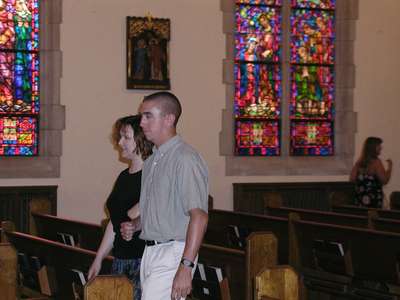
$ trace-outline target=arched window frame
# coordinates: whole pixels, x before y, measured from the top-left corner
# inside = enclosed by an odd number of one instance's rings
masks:
[[[289,0],[284,0],[285,4],[282,9],[282,26],[283,30],[282,59],[282,79],[283,85],[282,96],[281,155],[277,157],[247,157],[234,155],[235,136],[234,131],[234,56],[235,0],[221,0],[221,9],[223,13],[223,29],[226,39],[226,57],[223,62],[223,79],[226,89],[226,107],[222,112],[222,129],[220,133],[220,154],[225,156],[226,166],[226,175],[246,176],[261,175],[344,175],[349,173],[352,166],[355,148],[355,139],[357,120],[357,115],[353,108],[353,91],[355,84],[354,48],[356,20],[358,15],[358,0],[336,0],[336,10],[335,73],[336,77],[335,88],[335,155],[326,157],[305,157],[289,155],[290,138],[289,125],[289,47]]]
[[[60,104],[60,84],[62,72],[62,54],[60,48],[60,25],[62,21],[62,0],[40,0],[40,7],[39,47],[40,51],[40,103],[39,148],[39,155],[32,157],[12,157],[4,156],[0,158],[0,169],[5,171],[0,172],[0,178],[51,178],[60,176],[60,159],[62,152],[62,132],[65,128],[65,107]]]

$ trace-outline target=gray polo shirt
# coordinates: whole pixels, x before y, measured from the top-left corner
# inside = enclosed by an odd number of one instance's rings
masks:
[[[153,153],[144,163],[142,174],[142,183],[140,201],[140,211],[142,227],[142,231],[140,238],[147,240],[167,241],[171,239],[178,240],[185,240],[187,228],[189,223],[189,211],[195,208],[199,208],[207,212],[208,210],[208,173],[206,164],[199,154],[189,145],[182,140],[180,136],[176,135],[158,148],[153,147]]]

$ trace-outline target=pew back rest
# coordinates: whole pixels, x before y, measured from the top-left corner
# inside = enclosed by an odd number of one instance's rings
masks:
[[[1,298],[7,300],[15,300],[17,292],[17,254],[15,248],[9,243],[0,243],[0,284]]]
[[[6,231],[5,235],[10,243],[16,248],[18,252],[24,253],[28,256],[35,256],[39,258],[42,264],[53,269],[55,274],[52,278],[56,283],[58,292],[56,292],[57,299],[72,299],[74,298],[72,287],[73,278],[71,276],[71,269],[78,269],[85,273],[89,268],[95,257],[96,253],[93,251],[65,245],[58,242],[47,240],[43,238],[13,231]],[[113,258],[109,256],[103,260],[101,274],[105,274],[110,273]]]
[[[80,248],[96,251],[100,245],[103,234],[103,230],[101,226],[96,224],[62,218],[55,216],[46,214],[32,213],[32,216],[36,227],[37,235],[46,239],[56,241],[59,233],[65,233],[70,234],[77,239],[76,243]]]
[[[299,279],[297,274],[293,268],[289,266],[285,265],[279,265],[281,266],[268,267],[260,271],[255,278],[254,300],[259,300],[271,298],[272,299],[299,300]]]
[[[267,207],[267,214],[273,216],[285,218],[289,218],[288,217],[290,213],[297,213],[301,219],[309,221],[339,225],[347,226],[364,228],[368,228],[369,224],[369,219],[365,216],[347,214],[325,211],[317,210],[303,209],[287,207]]]
[[[84,292],[84,300],[100,300],[104,299],[111,300],[133,300],[134,287],[132,283],[124,276],[108,275],[101,275],[94,278],[85,285]]]
[[[298,263],[299,268],[315,268],[315,263],[313,255],[314,244],[316,240],[328,241],[341,244],[343,248],[343,258],[346,264],[346,275],[353,276],[357,278],[387,282],[397,284],[399,283],[399,278],[398,266],[400,251],[400,234],[351,227],[323,224],[314,222],[298,220],[293,220],[294,230],[294,234],[293,238],[297,239],[297,249],[300,253]]]
[[[288,249],[289,245],[288,238],[288,218],[283,218],[254,214],[213,209],[209,211],[209,220],[206,234],[204,240],[205,243],[223,246],[230,245],[230,243],[228,236],[228,227],[233,225],[243,229],[249,233],[256,232],[270,232],[274,234],[278,241],[278,260],[279,264],[284,264],[288,262],[289,251]]]
[[[372,212],[376,212],[377,216],[384,218],[400,220],[400,210],[396,210],[392,209],[390,210],[382,209],[378,209],[363,207],[352,205],[336,205],[332,206],[332,211],[339,213],[346,214],[350,214],[363,216],[367,216]]]
[[[400,191],[393,191],[390,196],[390,208],[396,210],[400,210]]]
[[[381,231],[385,231],[397,233],[400,233],[400,220],[376,217],[371,219],[373,229]]]
[[[242,250],[207,244],[202,244],[199,255],[199,260],[206,265],[218,267],[222,269],[229,281],[231,289],[231,295],[232,299],[244,299],[251,300],[253,292],[253,282],[254,278],[260,271],[260,270],[269,266],[275,266],[277,263],[277,249],[278,245],[276,237],[271,232],[253,232],[247,237],[246,250]]]

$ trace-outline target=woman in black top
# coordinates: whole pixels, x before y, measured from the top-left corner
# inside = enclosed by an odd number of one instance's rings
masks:
[[[112,249],[114,257],[112,268],[112,274],[125,274],[135,285],[134,299],[139,300],[141,295],[140,282],[140,264],[145,245],[143,241],[139,239],[139,232],[135,234],[133,240],[127,241],[121,238],[120,227],[121,222],[130,221],[129,210],[139,202],[141,185],[141,171],[143,162],[151,153],[152,146],[151,142],[147,141],[140,126],[140,116],[136,115],[122,118],[115,123],[115,131],[114,142],[117,142],[121,150],[121,156],[130,162],[129,168],[124,170],[119,174],[112,191],[107,200],[106,205],[110,215],[110,221],[108,224],[100,246],[97,252],[96,257],[89,270],[88,279],[90,279],[99,273],[103,259]]]
[[[364,144],[361,156],[353,167],[350,177],[350,181],[354,182],[356,186],[356,196],[355,203],[356,205],[374,208],[382,208],[384,199],[383,186],[389,182],[392,170],[392,161],[388,158],[387,163],[388,166],[386,170],[379,156],[382,150],[382,139],[375,137],[368,137]]]

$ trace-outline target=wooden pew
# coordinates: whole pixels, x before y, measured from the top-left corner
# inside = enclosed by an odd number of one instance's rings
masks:
[[[335,212],[345,214],[351,214],[356,215],[367,216],[369,211],[376,211],[377,215],[382,218],[393,219],[400,220],[400,212],[399,210],[395,210],[373,209],[369,209],[365,207],[361,207],[353,205],[335,205],[331,208],[333,212]]]
[[[393,191],[390,196],[390,208],[393,210],[400,210],[400,191]]]
[[[265,198],[272,194],[281,198],[285,206],[304,208],[323,209],[327,210],[330,206],[331,196],[333,193],[347,195],[354,195],[354,183],[348,181],[346,182],[284,182],[262,183],[233,183],[233,197],[234,211],[238,211],[262,214],[264,208]]]
[[[230,225],[235,225],[249,229],[250,232],[255,231],[268,231],[273,232],[278,239],[279,264],[287,264],[288,260],[288,248],[287,219],[260,215],[212,209],[209,212],[209,220],[207,232],[204,241],[205,243],[227,247],[229,244],[226,228]],[[93,245],[97,245],[101,242],[102,234],[101,226],[89,223],[78,221],[65,219],[54,216],[35,213],[33,215],[39,236],[52,240],[57,240],[57,232],[68,232],[79,237],[79,247],[86,249],[98,251]]]
[[[343,297],[354,297],[351,299],[395,299],[400,296],[399,256],[400,252],[400,234],[352,227],[333,225],[301,220],[297,215],[291,215],[291,240],[294,246],[296,269],[302,274],[304,284],[311,290],[318,290],[333,295],[339,295]],[[327,252],[318,254],[318,244],[322,242],[327,245],[337,245],[338,250],[336,255]],[[384,286],[384,288],[375,288],[378,286]],[[374,289],[371,283],[376,286]]]
[[[269,267],[264,269],[258,273],[255,279],[254,296],[255,294],[254,300],[272,299],[276,299],[295,300],[299,299],[299,286],[298,284],[299,280],[297,274],[291,266],[282,266]]]
[[[375,230],[392,232],[396,233],[400,233],[400,220],[384,218],[378,217],[376,213],[377,212],[370,212],[369,214],[370,224],[370,228]]]
[[[3,222],[2,226],[5,232],[4,233],[5,238],[16,248],[18,252],[22,252],[28,255],[37,256],[45,265],[54,269],[57,285],[56,299],[74,299],[72,287],[71,269],[78,269],[86,273],[95,257],[96,252],[75,247],[68,246],[57,242],[26,234],[10,230],[13,226],[8,222]],[[104,259],[101,272],[102,274],[106,274],[110,272],[113,257],[108,256]]]
[[[103,235],[103,230],[101,226],[96,224],[62,218],[52,215],[36,213],[32,213],[32,215],[36,230],[35,234],[46,239],[56,241],[58,240],[58,233],[66,233],[70,234],[76,238],[77,246],[89,250],[96,251],[100,245]]]
[[[133,284],[125,276],[107,275],[101,275],[94,278],[85,285],[84,292],[84,300],[100,300],[104,299],[111,300],[132,300],[134,291],[133,290]]]
[[[0,243],[0,284],[1,298],[7,300],[15,300],[17,295],[17,254],[15,248],[9,243]]]
[[[266,214],[268,215],[285,218],[289,218],[288,217],[290,213],[295,213],[299,215],[302,220],[305,220],[323,223],[333,224],[340,225],[363,228],[369,228],[369,220],[367,216],[354,215],[348,214],[344,214],[333,212],[317,210],[302,209],[286,207],[272,207],[268,206],[270,207],[266,207]]]
[[[257,234],[252,237],[246,249],[242,250],[227,248],[228,244],[221,240],[221,227],[215,227],[209,223],[209,228],[215,228],[212,234],[207,233],[206,236],[213,237],[209,241],[205,240],[200,250],[200,258],[201,260],[214,265],[220,265],[227,270],[227,275],[232,292],[232,299],[245,299],[245,293],[251,294],[252,281],[258,269],[258,267],[277,264],[275,256],[277,250],[266,254],[264,246],[272,242],[267,242]],[[63,219],[55,216],[38,214],[32,214],[37,225],[38,232],[40,236],[55,240],[57,232],[67,232],[75,235],[79,235],[79,247],[91,247],[91,244],[95,244],[100,243],[102,237],[100,234],[102,228],[98,225],[90,224],[83,222]],[[283,235],[285,228],[279,225],[286,224],[286,240],[287,242],[287,220],[282,222],[281,218],[270,218],[263,216],[258,216],[266,220],[267,225],[271,222],[269,226],[259,226],[253,225],[251,228],[255,231],[261,231],[262,229],[271,228]],[[222,211],[210,210],[210,216],[211,224],[216,224],[212,221],[218,221],[218,216],[228,214],[228,219],[231,213]],[[92,239],[96,236],[98,240],[92,241],[85,240],[90,234],[92,232]],[[287,261],[287,245],[283,252],[284,261]],[[258,254],[252,249],[261,249]],[[242,217],[247,214],[238,213],[237,215]],[[260,242],[260,238],[263,246],[258,246]],[[249,250],[253,253],[248,257]],[[234,298],[241,294],[241,298]],[[241,259],[237,260],[238,254]],[[231,219],[230,224],[234,224]],[[258,261],[255,265],[253,261]],[[278,224],[273,223],[277,220]],[[250,214],[247,218],[251,218]],[[260,257],[259,253],[263,254]]]
[[[224,270],[229,282],[231,299],[236,300],[249,300],[253,299],[253,281],[256,275],[264,268],[277,265],[277,249],[278,245],[276,237],[272,233],[262,232],[254,232],[247,237],[246,249],[235,249],[204,243],[201,246],[199,253],[199,261],[208,265],[219,267]]]
[[[379,217],[376,210],[368,210],[368,216],[354,215],[331,212],[316,210],[301,209],[286,207],[267,207],[265,212],[269,215],[279,217],[287,218],[291,212],[299,215],[302,220],[312,221],[322,223],[362,228],[367,228],[375,230],[394,232],[400,233],[400,220],[383,218]]]
[[[278,241],[278,264],[287,264],[289,260],[288,218],[275,217],[255,214],[239,212],[234,212],[215,209],[209,211],[209,219],[207,231],[204,240],[205,243],[215,245],[235,247],[229,239],[228,230],[229,226],[233,225],[245,229],[250,233],[253,232],[268,231],[273,233],[276,237]]]

